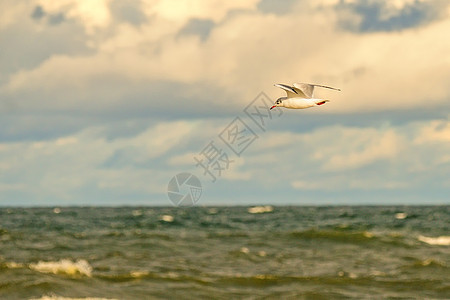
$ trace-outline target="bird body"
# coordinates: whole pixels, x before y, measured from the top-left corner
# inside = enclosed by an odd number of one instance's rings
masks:
[[[274,85],[286,91],[287,97],[282,97],[277,99],[277,100],[271,108],[272,109],[276,107],[283,107],[293,109],[303,109],[311,107],[318,106],[322,105],[330,101],[323,99],[313,98],[313,91],[316,86],[340,91],[340,89],[334,88],[327,86],[311,84],[301,83],[294,83],[293,86],[290,86],[282,84],[276,84]]]
[[[283,99],[280,104],[275,106],[282,107],[283,107],[291,109],[303,109],[315,106],[318,106],[323,104],[329,101],[329,100],[320,99],[316,99],[298,98],[299,97],[294,98],[282,97]]]

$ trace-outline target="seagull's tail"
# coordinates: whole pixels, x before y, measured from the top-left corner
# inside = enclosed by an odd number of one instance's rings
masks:
[[[322,100],[321,100],[315,103],[318,107],[319,106],[324,104],[331,101],[329,100],[324,99]]]

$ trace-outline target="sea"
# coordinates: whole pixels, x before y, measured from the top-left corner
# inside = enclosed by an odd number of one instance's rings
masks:
[[[341,206],[315,207],[293,206],[185,207],[81,207],[0,208],[0,299],[258,299],[450,299],[450,205],[438,206]]]

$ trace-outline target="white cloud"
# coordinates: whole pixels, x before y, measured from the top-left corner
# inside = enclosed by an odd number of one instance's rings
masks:
[[[176,155],[168,159],[168,164],[172,166],[178,166],[182,167],[184,166],[191,165],[195,162],[194,157],[198,155],[199,154],[194,152],[191,152],[183,154],[179,155]]]
[[[212,0],[204,1],[206,0],[194,0],[190,1],[176,0],[167,1],[161,0],[150,0],[146,1],[143,1],[145,11],[149,16],[156,15],[169,20],[177,22],[185,22],[191,18],[210,19],[216,22],[220,22],[226,17],[228,13],[234,10],[255,9],[258,2],[258,0],[249,0],[245,1],[233,0],[228,1]]]
[[[414,142],[418,145],[428,143],[441,143],[448,146],[450,149],[450,121],[436,120],[431,122],[422,128],[420,130]]]
[[[157,16],[138,27],[111,21],[107,1],[68,1],[56,2],[42,0],[41,5],[50,12],[64,10],[84,24],[91,35],[95,35],[95,28],[108,28],[109,35],[98,33],[95,41],[96,53],[88,56],[64,55],[52,56],[36,68],[15,73],[0,91],[12,98],[16,97],[27,98],[31,95],[40,95],[39,107],[50,110],[55,108],[66,110],[89,107],[95,102],[98,107],[121,107],[126,101],[129,106],[142,105],[142,95],[148,94],[149,104],[158,102],[161,96],[151,93],[151,86],[160,81],[171,82],[174,87],[162,97],[176,97],[180,92],[175,86],[185,85],[182,94],[192,100],[192,109],[210,102],[220,106],[242,105],[242,99],[250,99],[262,89],[275,97],[281,93],[271,86],[275,82],[307,81],[334,85],[342,88],[344,92],[317,91],[318,95],[334,100],[324,111],[333,113],[409,109],[447,104],[450,91],[447,80],[450,76],[450,40],[440,38],[447,34],[450,18],[442,19],[423,27],[397,32],[386,32],[371,34],[351,33],[341,30],[337,24],[337,11],[316,9],[295,12],[296,16],[253,13],[242,13],[225,18],[230,11],[241,8],[254,9],[256,1],[226,3],[215,7],[213,3],[197,1],[185,9],[165,1],[144,3],[148,14]],[[209,38],[204,42],[196,36],[178,36],[178,32],[190,18],[205,18],[209,16],[215,21],[221,20],[211,31]],[[23,106],[32,107],[37,103],[29,98]],[[236,95],[224,103],[225,95]],[[206,90],[199,88],[200,82]]]
[[[326,126],[307,133],[268,133],[250,151],[246,160],[247,168],[253,171],[255,178],[264,182],[264,178],[270,178],[270,182],[275,186],[289,181],[291,187],[303,190],[369,190],[382,189],[386,190],[405,189],[427,185],[431,182],[442,188],[450,171],[450,166],[448,162],[448,141],[441,138],[447,122],[437,120],[430,122],[411,123],[400,126],[384,125],[377,128],[363,128],[343,126]],[[437,138],[432,138],[433,142],[417,144],[425,136],[434,136],[427,133],[430,127],[435,128],[438,123],[440,130]],[[270,148],[270,141],[275,135],[284,136],[283,148]]]
[[[63,137],[65,138],[60,138],[55,141],[55,145],[60,146],[64,146],[78,143],[78,139],[74,137]]]
[[[205,43],[194,37],[177,37],[178,27],[166,26],[172,15],[181,13],[182,9],[171,12],[165,8],[166,2],[159,2],[155,11],[160,13],[154,22],[138,27],[122,24],[112,27],[113,34],[99,42],[97,54],[89,56],[53,56],[34,70],[24,70],[12,76],[7,87],[8,95],[24,92],[49,96],[48,108],[55,106],[68,109],[74,105],[82,106],[94,99],[100,106],[109,105],[111,96],[118,97],[117,102],[130,101],[119,95],[127,92],[127,87],[133,86],[138,92],[146,90],[153,82],[162,80],[191,85],[194,89],[185,91],[191,98],[198,96],[200,100],[211,102],[216,97],[208,92],[215,88],[237,96],[228,103],[218,101],[217,105],[230,105],[252,97],[260,90],[269,91],[274,97],[280,93],[271,85],[275,82],[309,81],[335,85],[343,89],[342,94],[320,90],[319,95],[334,100],[327,112],[352,112],[427,107],[446,103],[450,93],[447,80],[450,76],[450,61],[447,54],[450,50],[450,40],[440,38],[445,35],[450,24],[450,19],[444,19],[418,29],[365,35],[345,32],[336,27],[333,17],[318,11],[312,11],[308,14],[299,12],[299,17],[256,14],[240,14],[224,21],[212,29],[209,39]],[[53,99],[66,98],[68,93],[85,100],[60,101],[56,103]],[[206,5],[205,12],[198,12],[193,4],[193,16],[199,17],[211,11]],[[207,92],[194,88],[200,82],[209,83]],[[95,12],[104,16],[107,2],[101,1],[100,9]],[[108,26],[108,17],[98,17],[99,26]],[[68,1],[54,6],[55,10],[65,5],[74,6],[74,1]],[[235,6],[227,6],[220,10],[220,17]],[[112,93],[107,90],[108,83],[114,86]],[[89,21],[84,21],[90,29],[95,25]],[[155,95],[149,95],[152,102],[157,101]],[[71,70],[62,76],[60,70]],[[197,101],[192,107],[205,103]]]
[[[323,119],[300,122],[287,129],[280,121],[278,132],[268,131],[245,152],[244,158],[223,176],[224,182],[233,181],[238,187],[240,181],[268,186],[288,185],[296,189],[319,189],[325,182],[329,190],[374,189],[399,189],[431,183],[437,186],[448,185],[450,128],[445,120],[410,122],[418,117],[410,111],[425,109],[435,111],[449,109],[450,39],[441,38],[449,33],[450,19],[442,16],[416,27],[396,31],[371,33],[349,32],[341,27],[340,20],[361,21],[361,16],[335,8],[344,2],[330,0],[299,2],[285,15],[258,11],[258,0],[221,2],[196,0],[192,2],[147,0],[133,3],[147,18],[133,24],[117,17],[110,11],[111,1],[38,0],[25,4],[14,1],[0,2],[0,35],[6,32],[4,38],[20,36],[24,39],[38,40],[42,32],[59,30],[57,36],[78,39],[91,49],[42,53],[32,63],[10,67],[12,74],[0,73],[0,99],[13,104],[14,115],[9,115],[0,137],[14,141],[0,143],[0,191],[29,190],[33,194],[51,195],[68,199],[80,194],[93,193],[163,193],[168,179],[176,169],[193,165],[192,158],[231,121],[230,112],[241,109],[262,90],[275,99],[284,93],[271,85],[277,82],[314,82],[340,87],[341,93],[317,89],[317,95],[333,101],[317,110],[297,111],[299,120],[317,113],[334,114],[325,125],[318,125]],[[150,119],[155,125],[136,133],[119,135],[104,128],[119,120],[134,120],[138,114],[140,121]],[[22,22],[20,16],[30,16],[38,4],[46,14],[63,15],[69,26],[30,20]],[[213,20],[207,37],[180,34],[182,30],[192,19]],[[400,116],[404,125],[374,125],[363,120],[369,111],[384,121]],[[49,115],[57,116],[54,127],[47,125],[36,135],[31,117],[45,118]],[[412,1],[383,1],[388,14],[405,9]],[[208,121],[159,122],[188,117],[209,117]],[[18,46],[16,51],[26,57],[38,54]],[[380,111],[396,111],[393,117],[381,115]],[[357,125],[347,126],[345,118],[356,120]],[[317,129],[302,128],[302,133],[294,132],[303,125]],[[82,125],[71,127],[74,118]],[[435,7],[448,7],[440,1]]]
[[[407,181],[392,181],[381,178],[371,177],[370,179],[356,178],[328,178],[327,177],[317,180],[295,180],[291,182],[291,187],[298,190],[309,191],[337,191],[360,190],[403,190],[412,187],[412,183]]]
[[[222,170],[223,174],[219,180],[226,179],[224,180],[237,181],[249,181],[253,178],[252,173],[251,171],[245,171],[241,169],[245,166],[245,159],[241,157],[229,157],[229,158],[231,162],[229,166],[229,169],[225,170]]]
[[[335,143],[334,147],[327,147],[323,149],[319,149],[315,152],[313,158],[324,161],[322,166],[324,170],[334,171],[345,170],[362,167],[380,160],[391,160],[396,158],[401,151],[404,143],[401,136],[398,136],[393,130],[379,131],[375,129],[362,129],[356,128],[354,129],[346,129],[338,130],[337,134],[335,138],[339,139],[339,143]]]
[[[40,194],[43,198],[45,195],[70,200],[77,196],[78,190],[91,186],[106,190],[130,191],[150,193],[161,193],[164,189],[164,182],[171,174],[170,170],[162,171],[157,163],[158,159],[167,152],[183,145],[182,140],[190,136],[197,123],[181,122],[160,123],[135,136],[110,140],[105,139],[103,135],[104,128],[90,128],[76,134],[56,139],[37,142],[28,142],[6,143],[0,144],[0,160],[9,163],[3,165],[6,172],[1,173],[0,182],[11,182],[3,186],[2,190],[6,190],[10,186],[17,190],[19,186],[24,190]]]
[[[287,188],[298,190],[346,191],[359,190],[403,190],[420,187],[428,187],[431,182],[435,187],[445,188],[448,184],[448,175],[450,171],[448,140],[440,136],[446,129],[448,124],[438,120],[431,122],[412,123],[401,126],[384,126],[377,128],[360,128],[332,125],[304,133],[277,131],[266,132],[239,157],[227,152],[232,162],[217,180],[225,184],[232,184],[237,190],[242,185],[258,185],[266,189]],[[61,199],[68,203],[80,197],[91,198],[99,194],[104,196],[138,194],[142,197],[154,194],[164,195],[168,180],[177,172],[186,171],[195,172],[205,184],[210,181],[201,168],[196,168],[193,158],[203,147],[197,141],[207,138],[202,130],[211,121],[165,122],[151,126],[139,134],[106,140],[104,127],[90,128],[78,133],[51,140],[8,143],[0,143],[0,183],[0,197],[5,200],[8,193],[26,192],[42,199]],[[430,129],[439,133],[436,138],[419,143],[423,137],[427,136]],[[215,126],[211,126],[210,134],[216,130]]]
[[[20,1],[8,0],[4,0],[0,2],[0,31],[5,30],[8,26],[17,22],[17,20],[22,19],[23,15],[26,15],[31,7],[30,4]]]
[[[110,0],[60,0],[56,1],[50,0],[40,0],[36,2],[45,10],[43,11],[54,14],[63,13],[68,18],[77,20],[85,29],[87,34],[94,34],[96,29],[103,29],[109,26],[111,22],[111,14],[109,8],[109,4]]]

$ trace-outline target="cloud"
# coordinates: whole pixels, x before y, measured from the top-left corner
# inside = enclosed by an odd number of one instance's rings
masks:
[[[21,192],[31,194],[35,194],[34,199],[45,200],[46,196],[49,200],[73,201],[78,197],[92,199],[99,193],[104,197],[111,192],[117,191],[120,195],[136,193],[143,194],[143,198],[149,198],[152,193],[164,193],[165,180],[175,171],[163,171],[164,165],[158,162],[159,158],[177,147],[182,147],[184,139],[188,137],[195,126],[195,122],[191,123],[183,122],[159,123],[136,136],[111,140],[105,139],[103,128],[90,128],[76,134],[55,139],[36,142],[32,141],[0,144],[0,161],[9,163],[1,165],[2,171],[0,178],[0,182],[4,183],[3,191],[14,193]],[[5,200],[9,198],[4,194],[0,198]]]
[[[290,0],[281,2],[274,0],[261,0],[258,4],[258,9],[265,13],[273,13],[283,15],[283,14],[287,14],[291,12],[293,7],[297,1],[293,0]]]
[[[422,145],[428,143],[432,144],[433,143],[441,143],[445,145],[447,141],[449,148],[450,146],[450,122],[442,120],[437,120],[431,122],[422,128],[421,129],[417,137],[414,141],[415,144]]]
[[[135,1],[116,0],[111,1],[110,9],[114,19],[119,22],[124,21],[128,23],[133,25],[138,26],[146,22],[147,17],[145,15],[142,11],[142,4]]]
[[[45,12],[41,6],[39,5],[37,6],[36,6],[31,15],[32,18],[37,20],[41,19],[45,16]]]
[[[402,138],[391,129],[379,131],[375,129],[368,129],[360,128],[354,129],[348,128],[344,130],[340,128],[333,128],[337,137],[339,137],[340,142],[335,144],[338,147],[327,147],[323,149],[319,149],[314,154],[313,158],[319,160],[326,161],[323,165],[324,170],[333,171],[347,170],[355,168],[359,168],[376,162],[380,160],[392,160],[396,158],[402,150],[403,143]],[[330,133],[328,132],[325,134],[328,139]]]
[[[273,83],[311,82],[340,87],[341,93],[316,88],[316,96],[332,100],[326,106],[303,111],[288,111],[265,132],[257,131],[261,136],[223,177],[218,189],[229,195],[230,183],[240,190],[260,187],[266,192],[296,195],[305,190],[318,192],[325,183],[329,192],[370,191],[376,190],[403,191],[431,187],[442,193],[448,185],[449,164],[448,127],[447,112],[450,108],[450,58],[450,40],[441,37],[448,35],[450,12],[447,1],[404,0],[388,1],[337,0],[298,1],[276,6],[273,1],[178,1],[121,1],[107,0],[85,1],[66,0],[60,1],[38,0],[25,3],[7,0],[0,3],[0,41],[2,45],[0,80],[0,185],[2,199],[64,199],[69,202],[76,198],[91,199],[159,199],[164,196],[167,180],[181,169],[191,168],[199,172],[190,160],[212,139],[263,90],[273,99],[284,95],[283,91],[273,87]]]
[[[162,18],[178,23],[184,23],[190,19],[210,19],[216,22],[222,21],[231,12],[237,10],[251,10],[255,9],[258,0],[250,0],[244,1],[234,0],[226,1],[212,0],[208,1],[200,0],[195,0],[188,2],[181,0],[174,0],[170,2],[159,0],[155,1],[149,1],[144,4],[146,4],[144,8],[148,16],[155,14]]]
[[[436,120],[430,123],[426,122],[416,122],[395,126],[385,124],[378,127],[360,128],[356,127],[335,125],[322,127],[306,133],[271,132],[261,138],[245,157],[246,165],[258,180],[275,186],[289,181],[290,187],[301,190],[326,190],[330,191],[369,190],[403,190],[434,185],[438,191],[446,186],[446,174],[450,173],[448,137],[446,130],[449,121]],[[278,136],[278,140],[271,142]]]
[[[397,181],[384,180],[380,178],[372,178],[369,180],[358,178],[352,178],[348,179],[340,178],[325,178],[321,180],[305,180],[303,181],[299,180],[295,180],[290,183],[293,189],[304,191],[337,191],[360,190],[366,191],[383,190],[403,190],[411,188],[411,184],[407,181]]]
[[[396,1],[345,1],[332,4],[333,8],[348,12],[342,14],[343,18],[340,19],[340,23],[344,28],[364,32],[391,31],[399,31],[404,29],[418,27],[427,23],[435,21],[445,16],[445,10],[448,6],[447,1],[409,0],[400,0]],[[347,20],[350,16],[351,20]],[[356,22],[353,20],[359,20]]]
[[[95,0],[87,1],[65,0],[58,1],[46,0],[38,0],[39,6],[44,11],[54,15],[65,15],[67,18],[76,20],[83,25],[87,34],[94,34],[96,29],[102,29],[107,27],[112,22],[109,6],[109,0]]]
[[[436,191],[448,189],[447,175],[450,171],[449,146],[447,133],[448,121],[436,120],[432,122],[411,123],[399,126],[386,125],[374,128],[357,128],[349,126],[331,125],[303,133],[284,131],[270,131],[265,133],[238,158],[225,145],[218,143],[233,161],[217,180],[216,185],[210,187],[210,194],[230,193],[230,183],[236,190],[260,186],[261,192],[253,191],[254,196],[264,197],[265,192],[314,191],[400,191],[433,187]],[[72,204],[77,198],[86,201],[123,201],[124,197],[134,197],[136,202],[155,201],[164,203],[167,182],[175,174],[184,171],[195,173],[206,186],[212,179],[204,174],[202,168],[196,167],[193,159],[224,125],[220,121],[197,120],[165,122],[150,125],[142,131],[111,139],[107,138],[109,129],[102,127],[93,127],[77,133],[49,140],[0,143],[0,180],[1,184],[0,197],[4,201],[20,195],[33,195],[30,201],[61,201]]]
[[[178,147],[182,147],[181,141],[191,134],[192,130],[197,126],[192,122],[174,122],[168,123],[164,122],[159,124],[152,128],[150,128],[134,137],[118,138],[109,143],[113,145],[114,152],[105,162],[104,167],[126,167],[132,165],[137,167],[146,165],[154,158],[159,157],[176,146]]]
[[[200,36],[201,40],[204,41],[209,37],[210,32],[214,26],[214,22],[210,20],[195,19],[191,19],[186,26],[182,28],[179,32],[181,36],[184,35],[196,35]]]
[[[12,102],[20,98],[24,106],[32,109],[37,103],[34,98],[39,97],[39,110],[66,111],[90,109],[94,107],[121,110],[123,106],[140,110],[144,103],[158,106],[162,98],[189,98],[190,106],[179,106],[185,114],[210,105],[226,108],[231,106],[237,108],[261,90],[265,90],[275,97],[280,93],[271,86],[275,82],[308,81],[335,85],[343,89],[342,93],[317,91],[317,95],[335,100],[323,112],[338,113],[412,109],[446,104],[450,93],[447,83],[450,61],[445,59],[450,49],[450,41],[440,38],[446,34],[450,19],[441,19],[413,30],[367,34],[345,32],[339,28],[337,17],[339,10],[325,10],[317,9],[303,12],[299,8],[288,15],[257,13],[254,2],[224,4],[215,9],[208,5],[193,4],[185,10],[169,8],[164,2],[142,4],[148,19],[138,27],[112,18],[107,0],[87,3],[76,1],[51,2],[40,1],[44,10],[54,14],[63,11],[66,17],[79,20],[91,37],[86,42],[96,53],[78,55],[68,54],[53,55],[34,68],[22,70],[10,76],[6,84],[0,88],[0,94]],[[193,29],[197,19],[214,25]],[[166,82],[170,89],[155,92],[159,82]],[[228,15],[232,10],[244,8],[248,10],[234,15]],[[102,28],[110,32],[104,36],[97,32]],[[197,31],[199,36],[185,33]],[[62,76],[61,70],[70,70]]]
[[[185,153],[180,155],[176,155],[170,158],[169,157],[168,163],[169,165],[174,166],[184,167],[185,166],[191,166],[194,162],[194,157],[199,154],[194,152],[188,152],[190,153]]]
[[[0,30],[4,30],[13,24],[14,24],[22,17],[27,14],[30,4],[23,2],[19,2],[12,0],[5,0],[0,3]]]

